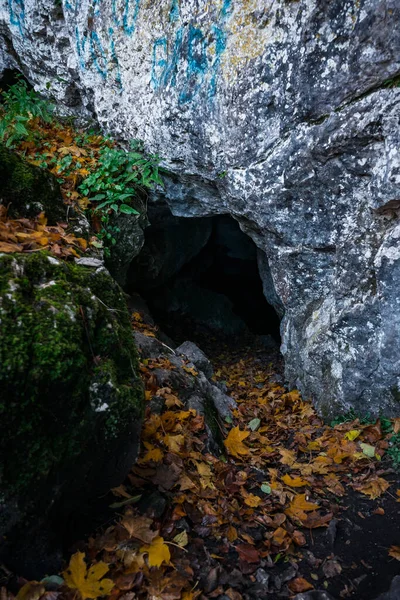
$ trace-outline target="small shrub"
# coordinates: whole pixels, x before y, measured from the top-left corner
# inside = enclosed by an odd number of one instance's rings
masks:
[[[96,205],[92,212],[100,215],[102,230],[96,235],[103,244],[107,255],[107,247],[116,244],[115,235],[120,232],[118,228],[110,222],[111,217],[121,214],[134,215],[140,215],[139,211],[132,205],[133,199],[137,197],[136,207],[141,203],[138,196],[143,197],[148,189],[152,188],[156,185],[162,185],[162,180],[159,173],[159,156],[147,156],[142,153],[140,143],[135,141],[132,145],[132,150],[127,152],[121,148],[113,147],[105,147],[101,150],[96,169],[88,176],[84,180],[79,188],[80,192]]]
[[[52,122],[54,111],[54,106],[46,100],[42,99],[33,89],[29,89],[27,83],[21,78],[17,83],[10,87],[8,91],[2,91],[3,104],[0,110],[1,114],[0,127],[0,141],[10,148],[15,148],[21,141],[34,139],[36,131],[31,125],[33,119],[39,119],[46,123]]]

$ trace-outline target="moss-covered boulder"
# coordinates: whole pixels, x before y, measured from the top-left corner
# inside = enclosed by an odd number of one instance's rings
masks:
[[[137,455],[144,397],[138,370],[137,356],[124,296],[119,287],[104,268],[91,268],[58,261],[44,252],[28,255],[0,255],[0,558],[7,563],[15,560],[28,566],[26,576],[37,575],[42,560],[44,570],[48,569],[48,557],[40,558],[37,550],[30,569],[31,551],[37,531],[52,530],[52,519],[59,523],[91,497],[102,494],[122,481]],[[10,551],[14,542],[18,551]]]
[[[29,163],[14,152],[0,144],[0,203],[8,207],[9,215],[15,218],[24,217],[33,217],[44,210],[50,224],[60,221],[65,220],[67,207],[64,205],[57,180],[52,174]]]

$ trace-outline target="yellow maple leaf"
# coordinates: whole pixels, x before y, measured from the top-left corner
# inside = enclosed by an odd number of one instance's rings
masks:
[[[154,566],[157,567],[161,566],[164,561],[168,565],[170,561],[170,552],[167,544],[164,543],[164,539],[159,536],[154,539],[150,545],[143,546],[140,550],[140,552],[146,552],[148,555],[148,563],[150,567]]]
[[[163,458],[164,454],[159,448],[151,448],[153,449],[149,449],[146,453],[138,462],[142,464],[145,463],[152,461],[155,462],[161,462]]]
[[[101,579],[110,570],[104,562],[99,562],[88,569],[84,559],[86,554],[77,551],[70,559],[69,567],[63,573],[63,577],[67,586],[72,589],[76,589],[80,594],[83,600],[88,599],[95,599],[104,596],[109,595],[114,586],[114,582],[109,579]]]
[[[345,434],[345,438],[350,441],[353,441],[360,435],[361,431],[362,430],[351,430]]]
[[[290,475],[287,474],[282,477],[282,481],[287,485],[294,488],[298,487],[302,487],[308,484],[305,480],[300,477],[291,478]]]
[[[231,429],[227,437],[224,441],[224,444],[229,453],[236,457],[240,457],[240,455],[246,455],[250,453],[250,449],[241,442],[250,435],[250,431],[240,431],[240,428],[238,426]]]

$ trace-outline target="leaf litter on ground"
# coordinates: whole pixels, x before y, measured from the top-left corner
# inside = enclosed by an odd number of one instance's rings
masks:
[[[122,498],[123,515],[87,542],[85,554],[79,552],[73,555],[59,592],[59,600],[68,599],[69,590],[74,590],[82,599],[107,596],[114,600],[155,599],[165,600],[227,597],[241,600],[240,585],[233,585],[228,573],[233,572],[250,586],[258,581],[256,574],[286,563],[290,569],[285,582],[288,597],[314,588],[319,578],[327,588],[334,579],[342,574],[344,566],[332,555],[324,561],[314,558],[314,572],[306,578],[301,571],[308,537],[312,531],[328,527],[332,520],[340,519],[341,507],[336,501],[352,489],[370,500],[380,498],[390,487],[381,461],[388,446],[387,435],[383,435],[379,422],[363,425],[358,419],[331,427],[325,424],[297,391],[288,391],[275,381],[270,365],[264,366],[252,356],[239,356],[226,350],[216,361],[217,379],[224,381],[237,406],[233,413],[232,423],[219,422],[225,440],[219,457],[208,452],[204,418],[191,409],[185,410],[174,389],[157,387],[153,374],[155,368],[175,369],[165,356],[155,359],[142,358],[141,369],[148,402],[154,396],[165,397],[165,406],[161,414],[152,414],[148,405],[142,436],[142,453],[125,483],[112,491],[117,497]],[[145,498],[154,495],[167,499],[165,510],[160,515],[150,504],[145,511],[135,504],[124,506],[124,502],[139,494]],[[157,328],[145,324],[139,312],[132,315],[132,326],[151,338],[157,335]],[[387,549],[389,556],[398,560],[400,555],[398,545]],[[363,453],[364,444],[373,445],[374,452]]]

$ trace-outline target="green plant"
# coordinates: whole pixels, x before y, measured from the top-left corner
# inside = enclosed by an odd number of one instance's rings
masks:
[[[400,433],[395,433],[397,434],[392,434],[389,440],[389,447],[387,451],[387,454],[391,459],[393,463],[393,467],[398,470],[400,470]]]
[[[344,414],[336,417],[330,423],[331,427],[342,424],[347,422],[351,422],[357,419],[361,422],[359,423],[365,425],[373,424],[377,421],[371,417],[370,413],[366,413],[363,415],[357,414],[355,410],[351,408],[351,410]]]
[[[2,105],[0,109],[1,116],[0,125],[0,142],[4,142],[7,147],[12,148],[25,139],[29,140],[34,138],[35,134],[35,130],[31,125],[32,120],[38,118],[45,122],[52,122],[54,111],[54,106],[50,103],[39,96],[33,89],[29,89],[27,83],[21,78],[17,83],[10,87],[8,91],[2,91]]]
[[[115,234],[119,233],[119,229],[110,222],[111,218],[120,214],[139,215],[139,211],[132,205],[133,198],[137,198],[136,206],[142,205],[141,199],[147,190],[152,188],[156,185],[162,185],[162,180],[159,174],[159,156],[144,155],[142,151],[142,142],[133,141],[132,150],[128,152],[120,148],[114,147],[104,147],[101,151],[96,170],[86,177],[80,186],[79,191],[90,199],[92,203],[96,203],[93,213],[100,215],[102,230],[96,235],[109,255],[109,247],[116,244]]]

